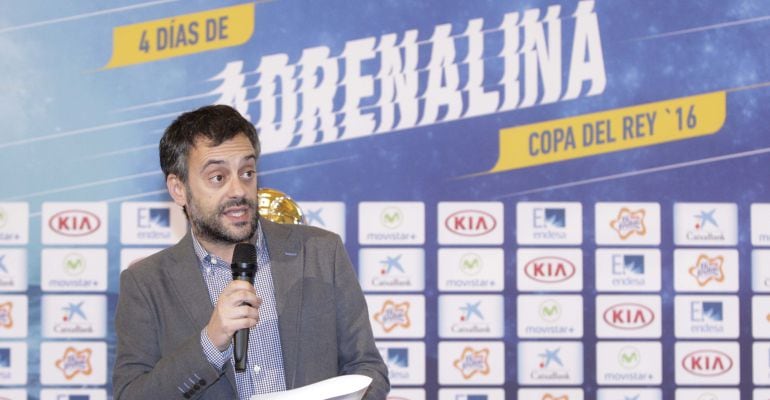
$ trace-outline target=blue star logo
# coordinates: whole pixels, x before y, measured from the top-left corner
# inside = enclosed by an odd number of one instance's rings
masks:
[[[563,367],[563,364],[559,356],[560,347],[555,349],[551,350],[546,349],[544,353],[538,354],[539,357],[543,357],[545,359],[540,363],[541,368],[545,368],[549,367],[550,363],[553,362]]]
[[[314,221],[318,226],[326,226],[326,225],[321,215],[322,211],[323,213],[323,208],[319,208],[315,210],[307,210],[306,215],[307,225],[313,225]]]
[[[83,301],[79,303],[75,304],[70,302],[68,306],[62,308],[62,310],[68,313],[66,317],[66,321],[71,321],[75,315],[82,317],[85,321],[87,319],[85,313],[82,311]]]
[[[718,225],[714,216],[716,209],[712,209],[712,210],[707,212],[702,210],[699,215],[694,216],[699,219],[700,223],[695,227],[699,229],[704,229],[708,224],[712,224],[716,228],[718,228]]]
[[[478,316],[478,318],[483,320],[484,318],[480,310],[479,311],[481,301],[474,303],[465,303],[467,304],[459,309],[465,313],[461,318],[461,320],[466,321],[470,319],[474,315]]]
[[[405,272],[400,262],[402,256],[400,253],[398,256],[392,257],[388,256],[385,260],[379,262],[385,265],[386,270],[382,272],[385,274],[389,274],[392,270],[392,269],[396,269],[402,273],[406,273]]]

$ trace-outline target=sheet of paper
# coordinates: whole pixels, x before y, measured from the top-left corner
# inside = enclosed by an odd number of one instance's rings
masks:
[[[360,400],[363,396],[372,380],[372,378],[361,375],[345,375],[332,378],[288,391],[257,395],[252,396],[250,400]]]

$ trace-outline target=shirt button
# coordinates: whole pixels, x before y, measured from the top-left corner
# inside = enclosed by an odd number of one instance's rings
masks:
[[[261,367],[259,365],[255,365],[253,368],[253,370],[255,374],[259,374],[261,370]]]

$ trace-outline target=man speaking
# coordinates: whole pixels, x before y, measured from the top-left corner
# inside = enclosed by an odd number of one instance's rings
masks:
[[[338,375],[363,374],[373,379],[364,399],[384,400],[390,388],[386,368],[374,343],[366,303],[350,262],[339,237],[314,227],[276,224],[259,218],[257,203],[257,163],[260,147],[254,126],[231,107],[216,104],[180,115],[166,130],[160,142],[160,161],[173,202],[183,207],[192,228],[178,244],[143,260],[121,273],[119,298],[115,320],[117,339],[116,362],[112,379],[115,399],[247,399],[253,395],[292,389]],[[234,358],[233,337],[240,330],[237,346],[247,344]],[[251,256],[241,259],[245,243],[251,246]],[[244,368],[236,369],[236,357]],[[241,274],[234,281],[234,270]]]

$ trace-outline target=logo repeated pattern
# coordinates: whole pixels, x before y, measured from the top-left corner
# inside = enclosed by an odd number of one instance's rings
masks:
[[[516,228],[506,227],[505,204],[498,202],[439,202],[435,211],[437,254],[426,254],[425,204],[417,202],[363,202],[358,207],[359,238],[358,275],[367,300],[378,349],[389,367],[393,399],[426,399],[436,395],[417,388],[436,378],[426,375],[427,354],[438,353],[438,399],[499,400],[513,396],[522,399],[555,400],[584,399],[582,384],[594,382],[596,399],[663,399],[662,384],[668,379],[686,388],[676,389],[676,399],[721,399],[740,398],[741,356],[750,353],[755,399],[769,394],[770,380],[770,248],[770,204],[751,204],[751,283],[750,320],[742,318],[741,283],[737,205],[722,203],[673,203],[673,252],[660,252],[663,220],[660,203],[604,202],[594,204],[595,253],[583,253],[583,205],[575,202],[518,202],[515,209]],[[40,253],[41,324],[40,381],[45,387],[39,398],[107,398],[104,389],[65,389],[69,386],[103,386],[107,384],[107,288],[110,281],[107,249],[109,222],[105,203],[42,203],[40,242],[50,246]],[[29,255],[27,250],[29,209],[25,203],[0,203],[0,339],[0,386],[0,396],[24,398],[27,380],[28,288]],[[120,270],[176,241],[187,228],[174,204],[164,202],[122,203]],[[306,202],[308,224],[345,234],[345,204],[338,202]],[[506,393],[506,343],[511,334],[517,338],[515,351],[516,393]],[[742,326],[749,322],[754,343],[749,353],[741,353]],[[595,374],[584,375],[585,351],[595,351]],[[670,279],[675,292],[672,296],[661,296],[662,282]],[[429,335],[439,338],[437,352],[425,342]],[[674,366],[663,366],[664,352],[673,353]],[[583,310],[591,310],[593,326],[587,326]],[[435,304],[426,298],[434,293],[428,282],[436,282]],[[662,339],[673,335],[674,345],[666,349]],[[515,240],[519,247],[511,249],[498,247]],[[664,321],[672,321],[674,330],[664,329]],[[425,308],[437,306],[435,317]]]

